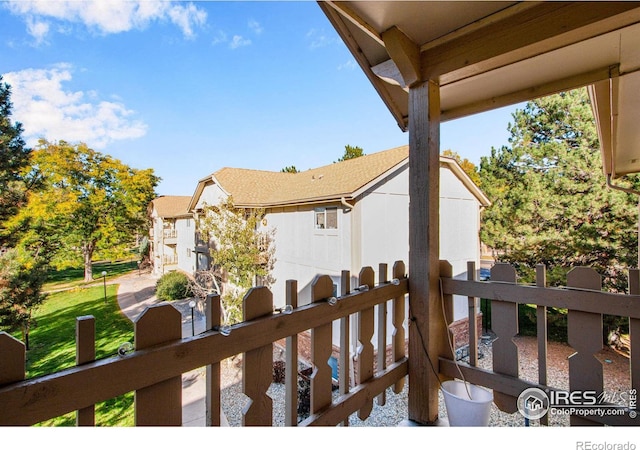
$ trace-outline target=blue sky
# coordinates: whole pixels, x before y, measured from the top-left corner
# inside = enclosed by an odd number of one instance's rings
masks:
[[[303,170],[332,163],[342,155],[345,145],[359,146],[370,154],[408,143],[408,133],[403,133],[330,24],[315,2],[217,1],[179,2],[147,0],[76,1],[72,0],[0,1],[0,73],[12,89],[13,119],[22,123],[26,140],[33,146],[41,136],[51,141],[83,142],[138,169],[151,167],[162,180],[157,190],[160,195],[192,195],[198,180],[225,166],[278,171],[289,164]],[[507,125],[515,108],[511,107],[442,124],[441,145],[476,163],[493,148],[507,144]]]

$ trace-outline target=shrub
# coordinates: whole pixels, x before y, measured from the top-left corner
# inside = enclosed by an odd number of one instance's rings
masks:
[[[170,272],[162,275],[156,284],[156,295],[158,299],[168,301],[182,299],[191,296],[188,277],[184,273],[175,271],[176,272]]]

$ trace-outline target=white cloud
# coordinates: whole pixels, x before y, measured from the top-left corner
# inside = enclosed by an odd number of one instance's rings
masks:
[[[225,32],[221,31],[218,31],[216,35],[213,39],[212,41],[212,45],[215,45],[228,42],[228,38]]]
[[[358,67],[355,61],[353,60],[348,60],[348,61],[338,66],[338,70],[353,70],[357,68]]]
[[[83,25],[102,34],[111,34],[144,28],[154,21],[169,21],[181,29],[184,36],[190,39],[194,34],[194,28],[202,26],[206,21],[207,16],[205,11],[190,3],[158,0],[20,0],[11,0],[3,5],[18,16],[24,16],[27,23],[31,21],[41,23],[46,19]],[[39,33],[32,33],[32,27],[28,26],[27,31],[37,40],[43,38],[41,29]]]
[[[134,112],[128,109],[121,102],[100,101],[95,91],[84,92],[80,91],[74,92],[66,90],[62,84],[72,80],[72,67],[65,64],[61,64],[51,69],[29,69],[3,74],[4,81],[10,85],[12,90],[13,115],[16,121],[21,122],[23,126],[23,135],[29,146],[35,145],[38,139],[43,138],[51,141],[64,140],[70,142],[83,142],[96,149],[102,149],[108,144],[117,140],[138,138],[146,134],[147,126],[141,121],[132,119]]]
[[[40,45],[46,42],[46,39],[50,29],[49,23],[32,18],[27,18],[27,31],[30,36],[34,37],[36,45]]]
[[[310,29],[306,34],[306,38],[309,42],[310,49],[314,49],[324,47],[331,45],[337,44],[340,40],[336,37],[329,37],[322,31],[314,29]]]
[[[260,23],[252,19],[252,20],[249,21],[248,26],[256,35],[260,35],[263,31],[263,27],[260,24]]]
[[[194,25],[199,26],[203,26],[206,21],[207,15],[205,11],[198,9],[194,4],[189,4],[185,7],[181,6],[173,6],[169,11],[169,16],[174,24],[180,27],[185,37],[191,38],[195,35],[193,28]]]
[[[252,41],[249,39],[243,38],[242,36],[238,35],[234,35],[229,45],[231,49],[235,49],[240,47],[245,46],[251,45]]]

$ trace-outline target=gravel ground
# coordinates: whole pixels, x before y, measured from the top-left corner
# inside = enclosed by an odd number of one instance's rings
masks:
[[[242,409],[246,404],[248,398],[241,393],[241,359],[238,357],[222,362],[222,407],[230,426],[242,426]],[[355,413],[349,417],[349,425],[355,427],[374,427],[397,426],[407,419],[407,381],[402,392],[396,395],[390,387],[386,392],[386,406],[379,406],[375,399],[372,412],[366,420],[360,420]],[[605,377],[605,390],[609,392],[628,389],[630,385],[628,359],[610,349],[604,349],[596,357],[603,362]],[[568,389],[568,356],[574,352],[568,345],[559,343],[549,343],[548,348],[549,370],[548,376],[549,384],[559,388]],[[534,382],[537,380],[537,344],[534,338],[518,337],[514,339],[520,350],[520,377]],[[284,384],[272,383],[268,393],[273,400],[273,426],[284,426]],[[492,404],[489,426],[498,427],[517,427],[526,426],[524,419],[519,413],[508,414],[499,410]],[[492,362],[491,343],[480,343],[480,353],[479,368],[491,369]],[[549,421],[549,426],[569,426],[567,417],[552,416]],[[440,392],[440,418],[447,418],[443,396]],[[528,426],[540,426],[539,421],[533,419]],[[273,354],[276,359],[280,354]],[[338,397],[337,390],[333,396]]]

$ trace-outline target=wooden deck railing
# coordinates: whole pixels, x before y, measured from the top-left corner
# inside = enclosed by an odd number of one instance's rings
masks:
[[[601,292],[601,277],[591,268],[578,267],[568,272],[566,288],[546,288],[546,276],[544,266],[538,266],[536,286],[517,284],[515,268],[507,264],[496,264],[491,270],[490,282],[477,281],[472,277],[466,281],[442,276],[441,284],[445,302],[450,302],[453,294],[469,297],[469,314],[471,326],[469,336],[469,349],[476,349],[478,340],[475,317],[478,298],[491,300],[491,322],[496,338],[492,345],[493,369],[489,370],[478,368],[477,353],[470,352],[469,363],[456,363],[448,358],[439,358],[440,374],[450,378],[460,378],[459,368],[467,381],[494,390],[494,402],[500,410],[510,413],[518,411],[516,403],[517,398],[526,388],[535,387],[551,390],[561,390],[556,386],[547,386],[547,307],[567,309],[568,344],[576,351],[569,358],[569,392],[588,390],[603,393],[603,365],[594,355],[603,348],[603,314],[629,318],[631,349],[629,361],[630,387],[619,386],[623,390],[638,390],[640,385],[640,274],[637,269],[631,270],[629,276],[629,295]],[[537,314],[538,365],[538,383],[519,378],[518,348],[513,340],[518,332],[518,304],[536,304]],[[598,417],[589,415],[589,420],[575,415],[571,416],[570,425],[640,425],[640,418],[627,414]],[[467,274],[475,275],[475,266],[470,263]],[[546,423],[545,417],[541,422]]]
[[[206,302],[207,331],[193,337],[181,338],[181,315],[171,304],[162,303],[149,308],[135,321],[135,349],[120,356],[94,361],[93,317],[77,318],[77,366],[46,376],[25,380],[25,345],[6,333],[0,333],[0,425],[30,425],[77,410],[78,425],[94,425],[93,405],[128,392],[135,392],[135,425],[182,425],[181,374],[206,366],[206,425],[216,426],[221,424],[220,362],[235,355],[243,354],[243,392],[251,400],[243,415],[243,425],[271,426],[273,421],[272,402],[267,391],[273,379],[273,342],[286,340],[286,376],[285,425],[335,425],[345,423],[354,412],[363,420],[370,414],[374,398],[383,405],[385,390],[391,386],[400,393],[408,371],[403,324],[406,320],[405,303],[409,282],[402,261],[393,266],[392,280],[387,279],[387,265],[380,264],[377,284],[374,271],[368,267],[361,269],[356,287],[351,287],[349,271],[342,272],[342,291],[340,297],[333,297],[333,282],[329,276],[320,276],[313,282],[311,304],[298,306],[296,281],[287,281],[286,300],[293,310],[274,310],[272,293],[264,287],[252,289],[244,299],[244,321],[227,329],[220,326],[219,298],[211,295]],[[546,307],[567,309],[569,344],[576,350],[569,360],[569,390],[603,391],[603,366],[593,355],[602,348],[602,314],[628,317],[631,337],[630,388],[637,390],[640,385],[640,275],[637,269],[630,272],[629,295],[608,293],[600,291],[600,277],[590,269],[578,268],[570,271],[565,288],[546,288],[544,268],[539,267],[536,286],[517,284],[513,267],[498,263],[491,269],[491,282],[452,279],[450,267],[443,261],[441,283],[443,307],[447,316],[451,315],[453,294],[468,297],[470,323],[468,364],[442,354],[437,362],[441,379],[459,378],[461,372],[466,381],[493,389],[496,406],[507,412],[517,412],[516,399],[526,388],[561,389],[547,384]],[[518,348],[512,339],[518,334],[518,303],[537,305],[539,376],[537,382],[519,377]],[[297,423],[297,334],[311,331],[311,412],[309,417]],[[478,298],[491,300],[493,333],[498,337],[493,343],[493,365],[491,369],[478,368],[476,313]],[[335,320],[340,322],[339,396],[334,396],[331,368],[328,363],[332,349],[332,327]],[[639,420],[626,416],[571,417],[571,425],[637,425]],[[356,315],[359,346],[355,367],[356,379],[350,379],[349,324],[351,315]],[[387,316],[387,306],[393,331],[386,333],[387,320],[373,320]],[[393,346],[390,359],[383,357],[384,353],[376,350]],[[470,263],[467,272],[473,276],[476,267]],[[385,336],[394,336],[389,343]]]
[[[398,392],[407,373],[404,339],[393,341],[393,358],[374,369],[373,348],[369,343],[375,327],[373,309],[390,302],[394,317],[403,317],[408,284],[403,263],[398,261],[393,267],[393,281],[387,281],[387,266],[381,263],[378,283],[374,284],[374,271],[368,267],[360,272],[357,289],[346,288],[340,298],[333,297],[333,282],[329,276],[318,276],[313,283],[311,304],[295,307],[297,293],[294,280],[287,284],[287,303],[294,305],[291,312],[274,310],[272,293],[265,287],[253,288],[244,299],[244,321],[229,328],[220,327],[219,297],[211,295],[207,301],[207,331],[193,337],[181,338],[181,314],[169,303],[160,303],[149,308],[134,322],[135,348],[118,356],[94,361],[93,316],[78,318],[77,327],[78,366],[45,376],[25,380],[25,345],[4,332],[0,336],[0,425],[31,425],[77,410],[78,425],[94,425],[93,404],[130,392],[135,392],[135,425],[182,425],[181,374],[206,365],[207,400],[206,425],[221,425],[220,362],[234,355],[243,354],[243,392],[251,401],[243,415],[243,425],[272,426],[272,401],[266,393],[273,379],[273,343],[284,338],[293,343],[297,334],[311,329],[311,351],[314,370],[311,376],[311,415],[298,425],[336,425],[347,420],[356,410],[362,419],[370,414],[373,398],[384,393],[386,388],[395,385]],[[362,350],[357,359],[358,384],[349,388],[348,379],[341,376],[341,397],[332,399],[332,373],[328,362],[332,349],[332,322],[339,319],[346,323],[351,315],[357,315]],[[294,344],[287,345],[287,425],[296,425],[297,354]],[[341,373],[348,373],[349,358],[341,358]],[[343,272],[343,280],[351,280],[349,272]],[[404,331],[398,330],[397,336],[404,336]],[[383,338],[379,345],[387,346]],[[348,346],[342,352],[349,354]]]

